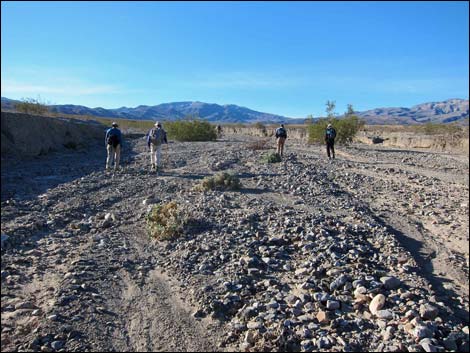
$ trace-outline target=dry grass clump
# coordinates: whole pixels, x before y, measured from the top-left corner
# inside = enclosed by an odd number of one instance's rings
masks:
[[[267,163],[278,163],[282,161],[282,159],[280,155],[278,153],[274,152],[270,152],[262,157],[262,162]]]
[[[184,221],[185,218],[182,211],[178,210],[177,202],[173,201],[165,204],[154,205],[147,216],[147,227],[149,234],[149,236],[158,240],[170,240],[177,237],[183,233]]]
[[[208,177],[204,178],[201,183],[194,188],[199,191],[216,190],[237,190],[241,188],[241,183],[239,179],[236,175],[225,172],[224,172],[214,175],[216,176]]]

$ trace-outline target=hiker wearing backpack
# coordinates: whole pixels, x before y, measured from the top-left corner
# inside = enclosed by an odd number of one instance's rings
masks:
[[[114,170],[117,170],[119,168],[120,156],[122,141],[122,136],[121,132],[118,128],[118,124],[114,121],[111,128],[106,131],[105,140],[105,144],[107,151],[106,170],[108,171],[111,167],[113,159],[114,161]]]
[[[155,127],[150,130],[147,135],[147,144],[150,150],[151,160],[151,171],[161,170],[161,149],[163,143],[168,144],[166,131],[164,130],[159,122],[155,122]]]
[[[281,124],[279,128],[277,128],[275,132],[275,136],[277,140],[277,152],[282,158],[283,154],[285,141],[287,138],[287,133],[283,123]]]
[[[334,144],[336,135],[336,131],[332,125],[328,123],[325,133],[325,140],[327,151],[327,155],[330,160],[332,155],[333,160],[334,158],[335,160],[335,155]],[[330,152],[331,150],[331,155],[330,156]]]

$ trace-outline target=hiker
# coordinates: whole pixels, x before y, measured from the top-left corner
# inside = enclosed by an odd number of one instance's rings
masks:
[[[222,135],[222,129],[221,125],[217,125],[217,135],[219,139]]]
[[[147,135],[147,144],[150,150],[151,160],[151,171],[157,171],[157,170],[161,171],[161,149],[163,143],[167,144],[167,136],[166,132],[162,127],[161,123],[155,122],[155,127],[150,130]]]
[[[119,168],[120,156],[122,141],[122,137],[121,132],[118,128],[118,124],[114,121],[111,128],[106,131],[105,140],[105,144],[107,151],[106,170],[108,171],[111,167],[113,159],[114,161],[114,170],[117,170]]]
[[[287,137],[287,133],[285,127],[284,129],[284,124],[281,124],[279,128],[277,128],[275,132],[275,136],[277,140],[277,152],[282,158],[283,154],[285,141]]]
[[[331,155],[334,160],[335,158],[334,141],[336,136],[336,131],[331,124],[328,124],[325,133],[325,140],[327,151],[327,155],[329,159],[331,159]],[[330,152],[331,150],[331,154],[330,156]]]

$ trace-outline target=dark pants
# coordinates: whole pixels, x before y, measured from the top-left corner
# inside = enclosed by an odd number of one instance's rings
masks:
[[[334,144],[334,140],[327,140],[326,143],[327,150],[327,154],[328,158],[332,158],[330,156],[330,149],[331,151],[333,160],[335,157]]]

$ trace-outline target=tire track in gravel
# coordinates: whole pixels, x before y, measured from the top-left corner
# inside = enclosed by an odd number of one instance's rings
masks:
[[[24,332],[21,342],[17,339],[16,350],[27,348],[37,350],[45,343],[49,344],[55,339],[69,351],[97,350],[102,351],[133,351],[137,350],[160,351],[214,351],[219,334],[191,316],[193,309],[177,298],[178,284],[162,275],[158,275],[157,250],[149,241],[142,226],[142,200],[157,187],[161,187],[169,177],[157,177],[146,172],[147,155],[143,150],[141,141],[133,141],[128,145],[136,155],[128,160],[122,171],[113,175],[98,171],[50,189],[47,194],[49,199],[37,199],[51,204],[50,210],[58,216],[49,227],[45,237],[39,239],[36,252],[32,254],[31,267],[21,274],[25,278],[34,277],[33,281],[24,286],[11,288],[12,297],[17,297],[19,288],[24,288],[22,297],[41,309],[41,315],[25,321],[16,320],[17,333]],[[95,217],[92,234],[81,233],[79,227],[68,236],[67,230],[85,211],[87,216]],[[5,292],[2,284],[2,351],[14,349],[11,345],[14,341],[5,336],[3,299],[10,291]],[[100,228],[101,220],[106,212],[115,213],[117,220],[110,228]],[[51,247],[60,243],[57,256],[50,256]],[[2,282],[6,263],[2,253]],[[76,165],[87,164],[87,159],[79,159]],[[47,275],[38,276],[40,267]],[[52,237],[54,231],[58,231],[58,237]],[[24,326],[26,330],[20,331],[18,326]],[[30,244],[28,239],[21,246]]]
[[[195,181],[215,171],[206,169],[213,164],[222,148],[236,160],[239,156],[236,144],[217,145],[197,144],[183,144],[177,151],[169,150],[165,160],[168,166],[162,175],[147,173],[148,157],[144,140],[133,140],[130,145],[132,156],[122,172],[115,174],[113,178],[101,171],[91,173],[80,179],[68,182],[49,191],[49,200],[41,200],[40,205],[50,201],[49,210],[61,218],[39,245],[40,255],[31,254],[31,271],[35,269],[37,260],[44,271],[56,271],[32,284],[31,290],[49,293],[38,299],[38,305],[53,300],[53,305],[44,307],[40,320],[44,320],[37,331],[26,332],[21,338],[24,345],[10,342],[1,348],[40,349],[45,338],[66,342],[65,348],[70,351],[96,350],[103,351],[213,351],[217,349],[218,339],[225,334],[223,327],[209,320],[201,322],[190,315],[195,310],[187,301],[189,294],[174,280],[162,273],[159,253],[166,245],[151,243],[145,233],[145,207],[141,201],[149,196],[159,198],[162,190],[178,193],[189,189]],[[377,213],[376,201],[371,197],[360,197],[371,191],[366,186],[353,190],[346,180],[335,178],[340,173],[334,164],[323,164],[315,147],[309,150],[292,147],[291,151],[300,155],[292,162],[304,169],[312,167],[312,182],[325,182],[316,187],[326,194],[302,194],[308,186],[293,195],[268,188],[262,189],[256,186],[255,175],[250,175],[248,165],[237,165],[245,180],[245,190],[238,195],[242,201],[259,200],[306,213],[321,212],[347,218],[348,210],[338,210],[342,203],[356,207],[355,215],[363,214],[362,221],[372,220],[394,231],[396,237],[410,248],[436,286],[442,286],[442,278],[433,278],[436,264],[419,252],[427,245],[416,242],[426,233],[415,228],[413,219],[402,217],[401,210]],[[94,218],[92,232],[69,228],[71,223],[79,221],[84,213]],[[338,166],[345,163],[354,164],[346,169],[355,176],[370,174],[359,168],[357,160],[362,158],[354,156],[351,160],[339,161]],[[290,168],[288,163],[280,166],[279,173],[270,175],[267,183],[288,181],[282,174],[284,168]],[[110,228],[100,226],[106,212],[115,213],[116,219]],[[331,205],[323,205],[317,201],[332,199]],[[208,162],[200,155],[203,150],[208,151]],[[16,295],[21,288],[11,288],[12,295]],[[3,319],[3,276],[2,272],[2,323]],[[390,194],[389,201],[394,202],[394,196]],[[317,180],[314,173],[322,173]],[[54,291],[46,291],[51,284]],[[251,211],[256,212],[256,202]],[[56,248],[60,242],[63,249]],[[2,254],[2,271],[4,267]]]

